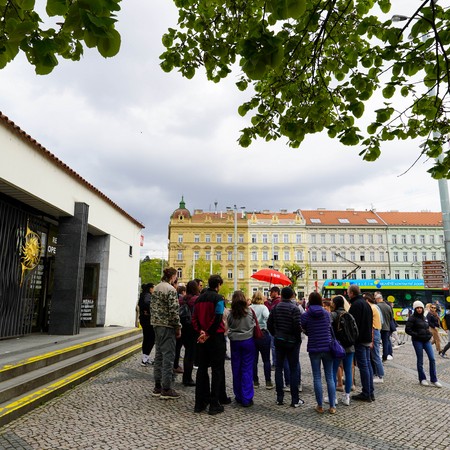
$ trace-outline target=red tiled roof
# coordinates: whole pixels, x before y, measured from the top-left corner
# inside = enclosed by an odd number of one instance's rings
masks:
[[[376,212],[388,225],[405,226],[431,226],[442,227],[443,225],[441,212],[394,212]]]
[[[72,169],[60,160],[43,146],[23,130],[5,115],[0,110],[0,121],[15,134],[29,144],[39,153],[61,169],[78,182],[86,187],[103,200],[109,204],[121,214],[140,227],[145,228],[145,226],[126,212],[104,194],[88,182]]]
[[[317,226],[324,225],[334,225],[338,226],[341,225],[345,226],[352,225],[366,225],[370,226],[385,225],[372,211],[340,210],[331,210],[320,209],[316,210],[299,210],[305,219],[307,225],[313,225]],[[314,220],[320,220],[320,222],[314,222]],[[338,220],[343,218],[343,221]]]

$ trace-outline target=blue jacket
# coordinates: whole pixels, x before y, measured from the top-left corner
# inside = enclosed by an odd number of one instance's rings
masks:
[[[301,322],[303,330],[308,337],[307,350],[309,353],[330,352],[331,334],[331,318],[330,313],[321,306],[317,305],[311,305],[301,317]]]

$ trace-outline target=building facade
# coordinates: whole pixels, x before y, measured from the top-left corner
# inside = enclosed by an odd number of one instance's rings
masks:
[[[374,210],[358,211],[351,209],[336,211],[322,209],[272,212],[268,211],[256,212],[206,212],[197,210],[191,215],[183,200],[177,210],[172,214],[169,225],[169,264],[178,269],[181,281],[185,282],[195,277],[195,261],[203,259],[220,263],[216,268],[225,280],[232,282],[237,275],[238,287],[250,295],[257,289],[268,291],[269,285],[252,279],[250,275],[263,268],[272,267],[289,275],[289,267],[300,266],[302,273],[297,282],[296,291],[301,296],[321,286],[325,279],[335,278],[390,279],[403,279],[422,278],[422,261],[445,260],[444,239],[441,213],[431,212],[379,212]],[[237,220],[237,274],[234,273],[234,218],[236,214]]]
[[[139,256],[140,238],[143,225],[136,220],[32,138],[0,112],[0,339],[37,332],[48,332],[52,334],[78,334],[82,326],[135,326],[135,308],[139,287]]]

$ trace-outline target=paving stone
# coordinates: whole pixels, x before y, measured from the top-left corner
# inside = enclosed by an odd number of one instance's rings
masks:
[[[337,404],[337,415],[318,415],[314,410],[315,403],[309,358],[304,343],[301,350],[301,363],[304,391],[300,394],[306,404],[296,409],[289,407],[289,393],[285,395],[286,406],[275,405],[275,390],[255,389],[254,407],[244,409],[235,403],[225,406],[225,413],[213,417],[205,413],[197,414],[193,413],[194,399],[194,388],[184,387],[179,376],[175,387],[182,395],[180,399],[164,401],[150,395],[154,385],[152,368],[141,367],[139,357],[134,356],[4,427],[0,431],[0,450],[68,450],[75,449],[92,450],[115,449],[123,450],[158,449],[232,450],[269,448],[276,450],[302,449],[351,450],[403,450],[424,449],[432,445],[437,450],[450,448],[450,437],[448,433],[437,431],[445,428],[450,418],[450,360],[436,357],[438,376],[445,387],[441,389],[419,386],[414,351],[410,341],[394,351],[394,360],[385,364],[385,383],[375,385],[376,402],[369,404],[352,402],[349,407]],[[231,367],[227,360],[226,369],[228,394],[232,396]],[[356,368],[356,381],[359,386],[359,374]],[[428,372],[428,362],[425,357],[425,368]],[[261,363],[259,370],[261,378],[263,372]]]

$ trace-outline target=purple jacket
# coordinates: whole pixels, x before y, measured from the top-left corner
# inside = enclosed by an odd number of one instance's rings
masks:
[[[305,313],[301,317],[301,324],[304,331],[308,337],[307,350],[310,353],[326,352],[330,351],[331,333],[330,329],[331,325],[331,318],[330,313],[321,306],[317,305],[311,305]]]

